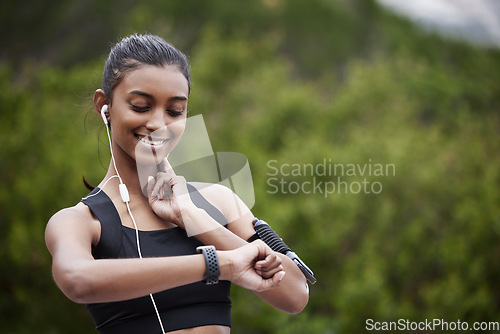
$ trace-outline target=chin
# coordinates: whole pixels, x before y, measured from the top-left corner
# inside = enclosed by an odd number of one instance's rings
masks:
[[[157,165],[163,161],[173,149],[167,142],[167,144],[156,147],[148,145],[144,145],[141,143],[136,146],[135,151],[135,160],[138,165]]]
[[[151,153],[147,154],[149,153],[143,154],[145,153],[136,154],[139,152],[136,152],[135,158],[137,166],[138,165],[151,166],[155,166],[161,163],[168,154],[168,152],[164,154],[162,154],[152,155]]]

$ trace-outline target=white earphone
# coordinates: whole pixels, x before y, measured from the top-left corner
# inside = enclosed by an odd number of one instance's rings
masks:
[[[108,111],[108,105],[106,104],[102,106],[101,111],[101,116],[103,121],[105,125],[108,125],[108,122],[106,114]]]

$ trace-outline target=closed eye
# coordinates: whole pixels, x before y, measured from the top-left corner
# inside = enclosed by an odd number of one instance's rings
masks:
[[[138,112],[142,113],[147,111],[151,109],[150,108],[149,106],[137,106],[133,104],[130,103],[130,105],[131,109],[137,112]]]
[[[183,114],[184,110],[179,111],[173,110],[167,110],[167,111],[170,115],[175,117],[180,116]]]

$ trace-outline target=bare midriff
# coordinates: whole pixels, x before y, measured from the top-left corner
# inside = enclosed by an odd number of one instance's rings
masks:
[[[169,332],[167,333],[170,334],[229,334],[230,332],[230,327],[218,325],[210,325],[208,326],[202,326],[193,328],[185,329]]]

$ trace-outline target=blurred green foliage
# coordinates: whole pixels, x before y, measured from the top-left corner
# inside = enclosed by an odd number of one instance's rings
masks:
[[[448,321],[500,321],[500,112],[500,51],[480,49],[423,33],[409,23],[380,9],[373,1],[296,0],[228,1],[156,1],[141,2],[55,1],[49,12],[46,2],[2,3],[2,24],[17,28],[3,36],[0,70],[1,134],[0,244],[0,333],[89,333],[94,327],[83,306],[72,303],[57,289],[50,275],[50,259],[43,238],[46,221],[59,209],[76,204],[86,192],[81,181],[82,174],[94,185],[103,177],[109,160],[103,129],[91,105],[92,92],[98,88],[108,44],[126,34],[148,31],[162,36],[190,55],[193,79],[190,114],[204,114],[214,151],[237,151],[249,157],[256,194],[255,214],[271,223],[275,229],[313,269],[319,282],[311,288],[310,304],[301,314],[292,316],[276,311],[242,289],[233,287],[233,333],[362,333],[367,319],[378,321],[441,319]],[[396,173],[382,176],[343,176],[345,182],[380,182],[383,188],[380,194],[271,193],[268,161],[277,159],[277,164],[322,164],[325,160],[335,164],[394,164]],[[288,182],[335,181],[337,176],[308,175],[279,177]]]

